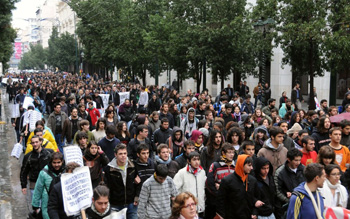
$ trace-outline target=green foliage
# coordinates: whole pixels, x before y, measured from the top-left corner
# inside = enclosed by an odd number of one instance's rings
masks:
[[[47,54],[47,50],[44,50],[41,44],[35,44],[37,45],[30,44],[30,51],[24,54],[19,64],[19,68],[23,70],[24,69],[44,69],[44,67],[46,60]]]
[[[68,71],[69,67],[74,65],[74,64],[76,60],[76,41],[72,35],[68,33],[61,34],[60,36],[58,35],[57,28],[54,27],[48,43],[49,45],[48,49],[47,64],[53,68],[54,68],[58,67],[59,69],[64,71]]]
[[[11,16],[12,18],[11,10],[15,9],[15,3],[19,1],[17,0],[0,0],[0,62],[2,62],[5,68],[8,68],[7,63],[10,59],[10,58],[13,53],[13,47],[12,42],[13,44],[15,37],[16,39],[16,32],[11,26]]]

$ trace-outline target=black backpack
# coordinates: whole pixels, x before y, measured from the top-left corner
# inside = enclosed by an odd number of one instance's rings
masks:
[[[50,184],[49,188],[48,189],[45,185],[44,187],[46,190],[49,195],[51,191],[52,190],[54,185],[59,182],[60,182],[61,173],[57,176],[55,176],[52,172],[45,168],[42,170],[45,171],[52,179],[51,183]]]

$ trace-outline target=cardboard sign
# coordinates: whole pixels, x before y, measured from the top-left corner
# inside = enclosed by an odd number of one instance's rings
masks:
[[[62,198],[63,196],[64,209],[67,215],[70,216],[78,214],[82,210],[87,208],[91,206],[93,193],[89,167],[84,166],[77,168],[71,173],[62,174],[61,178]]]
[[[28,109],[29,106],[32,105],[34,106],[34,99],[28,96],[26,96],[23,103],[23,107],[24,109]]]
[[[110,94],[99,94],[99,96],[101,96],[103,102],[104,108],[105,110],[108,106],[109,98]]]
[[[14,146],[12,151],[11,154],[12,157],[16,157],[18,160],[20,157],[23,152],[23,148],[22,144],[18,143],[17,142]]]
[[[71,146],[67,146],[63,148],[64,153],[65,163],[67,164],[71,162],[75,162],[79,164],[80,166],[84,166],[83,160],[82,156],[83,157],[80,147],[77,145],[73,145]]]
[[[130,92],[120,92],[118,93],[120,97],[120,105],[124,103],[125,101],[125,99],[130,99]]]

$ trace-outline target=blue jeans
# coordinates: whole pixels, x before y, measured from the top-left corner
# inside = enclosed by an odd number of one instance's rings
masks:
[[[62,142],[61,139],[61,135],[63,134],[56,134],[55,136],[55,140],[57,144],[59,150],[63,155],[63,148],[65,140],[64,138]]]
[[[262,105],[262,97],[263,96],[259,95],[255,98],[255,101],[254,108],[256,108],[258,101],[258,99],[261,103]]]
[[[127,219],[138,219],[137,214],[137,206],[135,206],[132,202],[131,204],[123,205],[119,206],[111,205],[111,209],[118,212],[119,211],[123,209],[123,208],[127,208]]]

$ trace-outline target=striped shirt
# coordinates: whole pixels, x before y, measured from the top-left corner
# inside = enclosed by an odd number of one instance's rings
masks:
[[[171,215],[171,197],[175,197],[178,193],[175,185],[171,177],[167,176],[166,180],[161,184],[157,182],[153,176],[145,181],[142,187],[141,192],[139,197],[138,216],[139,219],[151,218],[154,219],[168,219]]]

